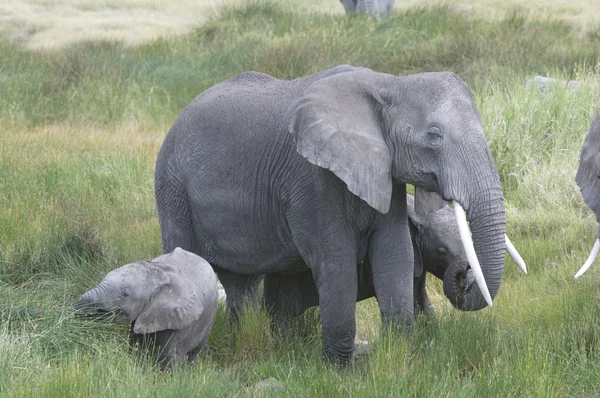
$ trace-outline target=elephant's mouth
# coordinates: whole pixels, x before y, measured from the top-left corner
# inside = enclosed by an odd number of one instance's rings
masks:
[[[107,322],[125,323],[129,322],[129,318],[127,316],[122,310],[118,308],[110,310],[105,309],[96,307],[89,305],[76,305],[74,309],[76,318],[80,319]]]
[[[492,299],[485,280],[482,267],[479,263],[464,210],[458,202],[453,201],[454,211],[461,240],[465,251],[466,261],[462,260],[449,266],[444,275],[444,293],[454,306],[462,310],[475,310],[483,307],[479,304],[476,305],[470,301],[475,297],[483,296],[488,306],[492,307]],[[504,234],[505,249],[524,273],[527,273],[526,266],[522,258],[505,233]],[[471,290],[477,285],[480,294]]]
[[[443,278],[443,289],[446,296],[452,303],[463,302],[462,298],[468,296],[471,289],[475,286],[474,281],[475,277],[468,262],[469,261],[459,261],[450,265],[446,271]]]
[[[117,315],[115,311],[109,311],[101,309],[97,309],[91,310],[75,310],[75,317],[81,319],[99,321],[111,322]]]

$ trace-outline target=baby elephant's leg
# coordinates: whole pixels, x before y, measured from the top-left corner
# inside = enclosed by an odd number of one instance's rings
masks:
[[[156,351],[155,348],[157,344],[156,337],[157,337],[155,333],[143,334],[133,333],[133,322],[130,327],[129,336],[129,344],[132,351],[139,351],[140,355],[144,355],[147,353],[152,353]]]
[[[194,362],[198,354],[202,351],[206,351],[210,353],[211,353],[210,347],[208,345],[208,339],[209,337],[207,335],[197,347],[187,353],[187,358],[190,363]]]
[[[132,350],[139,350],[139,354],[143,357],[148,356],[153,359],[158,359],[158,363],[162,370],[170,370],[177,356],[177,351],[174,344],[170,343],[174,331],[165,331],[154,333],[141,334],[133,333],[133,329],[131,329],[129,335],[129,342]]]
[[[171,330],[165,330],[156,333],[156,345],[155,350],[160,368],[164,371],[168,371],[172,369],[172,367],[178,365],[186,357],[186,353],[181,348],[174,339],[175,331]]]
[[[426,287],[426,272],[423,272],[422,275],[414,279],[414,314],[434,314],[433,306],[431,304],[427,294]]]
[[[304,313],[308,308],[316,306],[319,304],[318,292],[314,282],[310,270],[296,274],[290,275],[269,274],[264,278],[263,301],[264,305],[270,317],[272,329],[277,332],[284,332],[290,328],[292,321]]]

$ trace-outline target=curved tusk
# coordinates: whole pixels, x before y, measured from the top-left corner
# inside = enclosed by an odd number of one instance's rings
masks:
[[[600,251],[600,239],[597,239],[588,258],[584,264],[578,272],[576,273],[574,278],[578,278],[580,276],[588,270]]]
[[[507,251],[520,269],[526,274],[527,274],[526,264],[514,246],[511,242],[506,234],[505,235],[505,241],[506,249]]]
[[[459,230],[459,232],[470,266],[480,290],[487,303],[491,308],[492,304],[492,300],[487,286],[484,277],[482,270],[476,255],[469,228],[467,224],[465,213],[461,205],[457,202],[453,201],[454,210]]]

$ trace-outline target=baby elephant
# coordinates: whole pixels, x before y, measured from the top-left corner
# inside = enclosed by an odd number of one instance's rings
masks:
[[[466,274],[469,264],[461,239],[454,211],[441,200],[429,199],[426,193],[422,193],[420,202],[411,195],[407,195],[407,205],[408,221],[413,249],[414,266],[413,293],[414,313],[432,312],[432,308],[426,289],[426,274],[430,273],[444,281],[444,293],[448,296],[448,291],[454,287],[445,282],[456,278],[444,278],[446,272],[461,272]],[[290,322],[309,308],[319,304],[319,295],[310,270],[293,274],[269,274],[265,276],[262,303],[268,311],[274,327],[283,330],[289,328]],[[357,277],[358,283],[357,302],[376,296],[372,268],[367,256],[357,264]],[[506,249],[519,267],[526,273],[526,265],[505,235]]]
[[[102,311],[116,312],[115,322],[130,322],[130,342],[132,346],[138,343],[153,350],[158,356],[159,363],[162,369],[169,369],[174,365],[182,361],[185,356],[191,362],[201,349],[207,348],[207,344],[217,307],[218,293],[216,277],[210,264],[202,258],[177,247],[173,252],[158,257],[151,261],[136,261],[113,270],[95,287],[82,295],[75,305],[75,310],[95,309],[97,314]]]

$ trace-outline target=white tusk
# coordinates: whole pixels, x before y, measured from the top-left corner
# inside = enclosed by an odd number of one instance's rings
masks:
[[[584,264],[579,271],[575,274],[575,278],[577,278],[587,271],[590,267],[594,260],[597,256],[600,251],[600,239],[597,239],[588,258]]]
[[[506,249],[519,268],[526,274],[527,274],[526,264],[514,246],[511,242],[506,234],[505,235],[505,239]]]
[[[480,290],[487,303],[491,308],[492,304],[492,300],[482,272],[482,270],[476,255],[469,228],[467,224],[465,213],[461,205],[457,202],[453,201],[454,210],[457,221],[459,232],[470,266]]]

